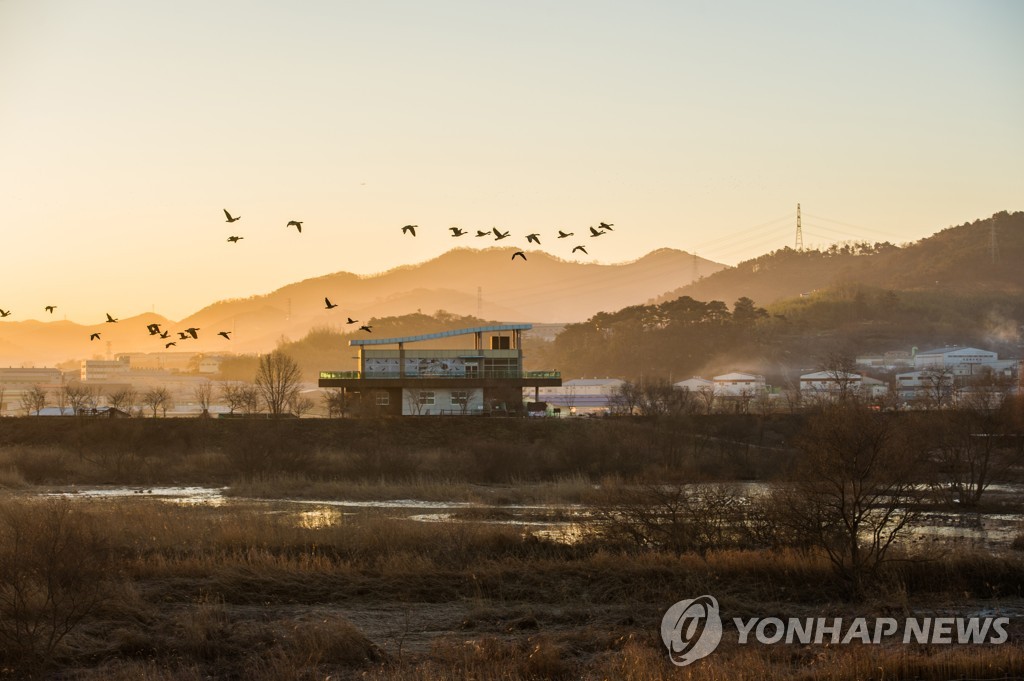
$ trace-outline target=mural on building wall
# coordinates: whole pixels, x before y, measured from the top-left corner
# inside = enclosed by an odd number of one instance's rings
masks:
[[[434,376],[463,377],[467,374],[464,360],[460,358],[405,358],[405,375],[410,377],[421,376]],[[371,376],[375,375],[379,376],[386,375],[397,376],[399,372],[399,358],[366,358],[364,365],[365,373]]]

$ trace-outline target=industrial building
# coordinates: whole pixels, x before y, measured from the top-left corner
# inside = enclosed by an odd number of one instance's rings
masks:
[[[358,371],[321,371],[319,381],[320,388],[339,388],[345,391],[349,403],[364,413],[387,415],[467,415],[519,413],[523,410],[523,388],[533,388],[538,395],[540,387],[561,386],[561,377],[558,371],[524,371],[523,366],[522,334],[533,327],[529,324],[508,324],[477,327],[434,333],[392,338],[368,338],[349,341],[349,345],[357,349]],[[436,345],[457,346],[459,337],[472,338],[471,347],[435,347]],[[410,348],[406,346],[420,343],[427,344]]]

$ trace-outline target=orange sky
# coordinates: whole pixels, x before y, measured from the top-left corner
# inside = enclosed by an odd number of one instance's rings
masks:
[[[1024,47],[1019,39],[1024,7],[1014,2],[817,3],[591,2],[216,2],[139,3],[132,0],[6,0],[0,3],[0,213],[6,229],[0,306],[17,319],[42,318],[47,303],[74,321],[86,323],[153,310],[178,319],[218,299],[263,293],[293,281],[342,270],[368,274],[431,257],[457,245],[492,246],[491,240],[452,239],[447,227],[511,229],[517,247],[527,232],[584,231],[601,220],[617,224],[617,240],[587,250],[598,263],[632,259],[659,247],[680,248],[729,264],[792,243],[796,202],[803,204],[805,244],[852,238],[906,242],[959,223],[1022,207],[1024,140]],[[572,245],[543,237],[542,249],[568,259]],[[399,232],[409,222],[421,226],[415,240]],[[302,235],[284,226],[291,219],[304,221]],[[225,207],[243,219],[225,224]]]

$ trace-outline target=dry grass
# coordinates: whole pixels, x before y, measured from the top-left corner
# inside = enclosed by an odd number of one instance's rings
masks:
[[[540,540],[515,527],[471,522],[420,523],[372,512],[351,516],[333,514],[314,524],[301,514],[316,507],[235,500],[228,506],[182,506],[131,496],[120,500],[73,500],[76,517],[103,541],[112,562],[106,570],[120,586],[67,640],[53,660],[60,678],[186,680],[202,678],[289,679],[353,678],[436,681],[460,679],[798,679],[985,678],[1020,675],[1023,656],[1019,627],[1007,645],[990,647],[736,646],[734,631],[714,655],[683,670],[672,666],[656,632],[665,608],[683,596],[713,593],[731,617],[780,615],[900,615],[946,603],[952,607],[981,609],[1024,598],[1024,555],[968,553],[898,563],[872,601],[854,605],[843,601],[828,561],[820,554],[790,550],[713,550],[704,554],[619,550],[594,538],[572,546]],[[403,631],[398,612],[406,608],[422,614],[416,631]],[[34,503],[11,494],[0,501],[0,508],[31,510]],[[565,493],[587,485],[570,478]],[[418,646],[401,644],[411,634],[420,637]]]

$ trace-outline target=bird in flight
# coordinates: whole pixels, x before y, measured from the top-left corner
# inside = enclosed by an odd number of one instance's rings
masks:
[[[156,335],[160,334],[160,324],[155,323],[147,324],[147,329],[151,335]]]
[[[159,334],[160,339],[165,339],[169,337],[170,332],[168,331],[164,331]]]
[[[176,332],[179,334],[179,339],[184,340],[188,339],[189,338],[189,334],[184,332],[178,331],[180,332]]]
[[[300,221],[291,220],[287,223],[286,227],[292,227],[292,226],[296,227],[299,233],[301,233],[302,229],[301,225],[304,224]]]
[[[237,236],[230,236],[227,238],[227,242],[236,243],[245,237]]]
[[[185,329],[185,333],[190,334],[193,339],[197,339],[198,337],[197,332],[201,329],[193,327],[192,327]]]
[[[11,312],[12,311],[0,309],[0,317],[5,317],[10,316]]]
[[[477,230],[476,235],[476,237],[481,237],[490,236],[491,232],[489,231]]]
[[[525,261],[527,260],[525,253],[521,251],[516,251],[512,256],[512,260],[514,260],[517,256],[520,257]]]
[[[230,340],[230,336],[228,335],[232,332],[222,331],[216,335],[223,336],[225,339]]]
[[[562,230],[558,230],[558,238],[560,239],[569,237],[574,235],[574,233],[566,233]]]
[[[44,309],[51,314],[52,314],[56,306],[51,305],[47,305]]]
[[[226,217],[226,222],[232,223],[241,219],[241,216],[233,217],[225,208],[223,211]]]
[[[583,245],[580,245],[573,248],[572,251],[574,253],[578,251],[582,251],[584,254],[588,254],[588,253]]]
[[[530,242],[537,243],[539,246],[540,242],[539,235],[535,233],[526,236],[528,242]]]
[[[106,313],[106,323],[117,323],[118,319],[113,318],[109,313]]]
[[[599,228],[603,230],[614,231],[611,227],[615,224],[614,223],[610,223],[600,222],[598,226]]]
[[[353,318],[349,317],[347,319],[347,324],[351,324],[358,323],[359,320],[351,319]]]
[[[499,231],[496,227],[492,229],[495,236],[495,240],[499,240],[509,237],[509,231],[503,232]]]
[[[449,227],[450,231],[452,231],[452,237],[460,237],[466,234],[467,232],[458,227]]]
[[[90,341],[97,340],[101,339],[100,338],[100,332],[90,333]]]
[[[406,225],[402,227],[402,233],[411,233],[415,238],[416,234],[416,229],[417,225]]]
[[[598,230],[593,227],[590,227],[591,237],[597,237],[605,234],[605,232],[601,231]]]
[[[334,308],[338,306],[337,304],[333,304],[329,299],[330,298],[325,297],[324,299],[325,303],[325,309],[329,310]]]
[[[372,330],[372,325],[363,325],[362,327],[361,325],[359,330],[365,331],[369,333],[372,333],[371,328]]]
[[[176,346],[176,342],[175,341],[171,341],[165,344],[165,349],[166,349],[172,346]]]

